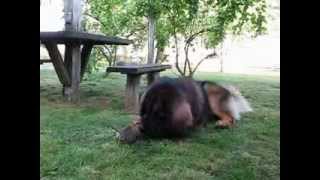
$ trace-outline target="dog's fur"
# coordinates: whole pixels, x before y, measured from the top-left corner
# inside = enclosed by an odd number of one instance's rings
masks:
[[[124,129],[120,133],[120,140],[127,143],[132,143],[142,136],[146,136],[154,138],[164,138],[181,137],[187,135],[189,131],[205,124],[211,120],[217,119],[217,126],[225,128],[230,127],[235,124],[235,120],[239,120],[241,113],[252,111],[251,107],[245,98],[240,93],[237,89],[232,86],[220,85],[216,83],[207,81],[196,81],[185,78],[174,79],[170,78],[161,78],[152,84],[141,97],[141,103],[139,115],[133,124]]]

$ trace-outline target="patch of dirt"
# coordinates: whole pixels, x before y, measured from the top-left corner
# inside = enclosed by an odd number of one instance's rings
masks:
[[[56,96],[52,97],[41,97],[42,101],[57,107],[81,107],[86,108],[86,107],[102,109],[106,109],[109,105],[110,101],[107,97],[103,96],[99,96],[86,98],[80,98],[80,102],[78,104],[74,104],[70,102],[65,101],[63,98],[64,97],[59,97]]]
[[[98,96],[96,97],[92,97],[85,99],[81,99],[80,106],[83,107],[93,107],[101,109],[106,109],[109,105],[110,101],[107,97],[103,96]]]

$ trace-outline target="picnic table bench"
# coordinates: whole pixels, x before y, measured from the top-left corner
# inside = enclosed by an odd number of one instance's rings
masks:
[[[159,77],[160,72],[171,68],[171,65],[149,64],[145,64],[147,65],[129,65],[117,66],[109,67],[107,68],[107,72],[119,72],[122,74],[126,74],[127,76],[126,84],[125,97],[125,110],[128,112],[137,113],[139,110],[139,91],[140,81],[141,75],[146,74],[147,74],[148,84],[149,85]]]
[[[59,31],[55,32],[40,32],[40,43],[45,45],[55,70],[59,79],[63,86],[63,94],[67,100],[75,101],[79,101],[79,86],[87,65],[91,51],[94,45],[128,45],[132,43],[130,40],[109,36],[93,34],[84,32],[74,31]],[[58,49],[58,44],[64,44],[66,48],[65,53],[63,58]],[[43,63],[48,62],[48,60],[40,60],[40,64]]]

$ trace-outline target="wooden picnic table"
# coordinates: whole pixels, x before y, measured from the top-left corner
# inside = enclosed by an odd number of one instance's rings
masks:
[[[40,43],[45,45],[46,49],[47,49],[52,63],[59,79],[63,86],[63,93],[67,100],[75,101],[79,101],[79,86],[87,65],[91,51],[94,45],[128,45],[132,43],[130,40],[109,36],[93,34],[84,32],[72,31],[59,31],[55,32],[40,32]],[[65,44],[66,50],[63,58],[61,54],[58,49],[58,44]],[[40,59],[40,63],[47,62],[49,61],[41,61]]]
[[[68,31],[58,31],[54,32],[40,32],[40,41],[43,43],[49,42],[53,42],[57,44],[65,44],[66,42],[70,43],[87,44],[102,45],[106,44],[119,45],[128,45],[132,43],[133,42],[129,40],[116,37],[109,36],[97,34],[88,33],[84,32]]]
[[[148,80],[148,85],[149,85],[159,77],[160,72],[171,68],[171,65],[149,64],[145,64],[147,65],[129,65],[117,66],[109,67],[107,68],[107,72],[119,72],[122,74],[126,74],[127,76],[126,84],[125,99],[125,110],[128,112],[137,113],[139,110],[139,90],[141,75],[146,74],[147,74]]]

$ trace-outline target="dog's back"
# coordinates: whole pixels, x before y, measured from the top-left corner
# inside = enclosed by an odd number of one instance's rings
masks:
[[[247,101],[238,90],[231,86],[219,85],[213,82],[205,81],[196,81],[189,79],[181,78],[177,79],[167,78],[162,78],[152,84],[141,97],[140,112],[140,116],[130,125],[121,131],[119,138],[122,142],[132,143],[144,135],[155,138],[168,138],[185,136],[189,130],[197,127],[216,117],[217,119],[217,127],[227,128],[233,126],[235,122],[235,120],[240,118],[240,114],[244,112],[253,111]]]
[[[140,114],[144,133],[150,136],[157,137],[168,137],[185,135],[188,130],[193,128],[196,124],[201,124],[203,119],[202,117],[204,109],[204,97],[200,87],[193,80],[181,78],[181,79],[162,78],[149,87],[142,100]]]

